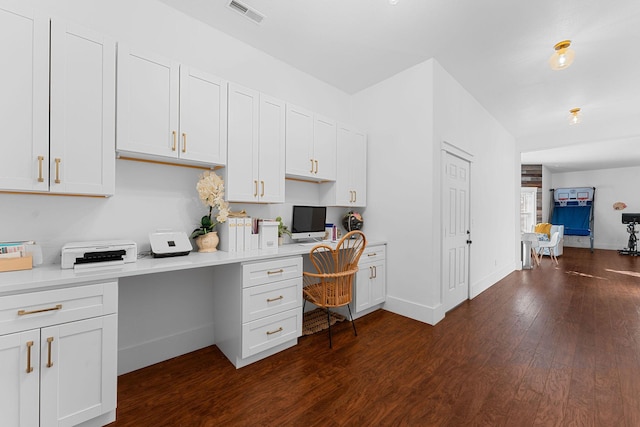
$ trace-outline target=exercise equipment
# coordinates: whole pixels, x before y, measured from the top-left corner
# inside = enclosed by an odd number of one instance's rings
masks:
[[[622,255],[627,255],[636,256],[640,255],[637,249],[637,239],[636,234],[639,232],[635,230],[635,226],[640,222],[640,213],[631,213],[627,214],[622,214],[622,223],[627,225],[627,231],[629,234],[628,246],[618,252]]]

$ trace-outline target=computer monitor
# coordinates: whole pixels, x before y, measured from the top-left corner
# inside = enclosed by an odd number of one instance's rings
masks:
[[[325,234],[326,207],[304,206],[300,206],[294,205],[293,208],[291,234],[292,239],[300,240],[305,239],[324,238]]]
[[[640,213],[623,213],[622,216],[622,223],[625,224],[636,223],[636,224],[640,223]]]

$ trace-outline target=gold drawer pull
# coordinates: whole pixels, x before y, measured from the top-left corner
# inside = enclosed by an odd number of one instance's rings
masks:
[[[52,343],[54,339],[53,337],[48,337],[47,340],[48,354],[47,365],[45,365],[49,368],[53,367],[52,358]]]
[[[42,156],[38,156],[38,167],[39,173],[37,181],[40,182],[44,182],[43,173],[43,165],[44,157]]]
[[[183,141],[182,152],[185,153],[186,153],[187,140],[187,136],[186,133],[182,133]]]
[[[265,193],[265,181],[261,180],[260,183],[261,181],[261,192],[260,197],[264,197]]]
[[[30,373],[33,371],[33,367],[31,365],[31,349],[34,343],[33,341],[29,341],[26,343],[27,349],[27,364],[26,373]]]
[[[257,197],[258,193],[258,181],[256,180],[254,180],[254,186],[255,190],[254,193],[254,197]]]
[[[172,151],[176,151],[177,139],[177,133],[176,131],[172,131]]]
[[[278,270],[272,271],[268,271],[267,274],[269,275],[276,274],[280,274],[284,272],[283,268]]]
[[[62,304],[58,304],[54,307],[29,311],[23,310],[19,310],[17,314],[20,316],[33,314],[51,311],[61,310],[62,308]]]
[[[366,256],[370,257],[373,256],[377,256],[377,253],[370,253]]]
[[[318,160],[314,160],[315,164],[315,174],[319,173],[318,172]]]
[[[266,334],[268,335],[272,335],[283,331],[283,329],[284,328],[280,327],[277,330],[273,331],[267,331]]]
[[[268,298],[267,301],[268,303],[273,302],[278,300],[282,300],[284,298],[281,294],[279,297],[275,298]]]
[[[310,159],[311,164],[311,168],[310,173],[314,173],[314,160],[312,159]]]
[[[56,184],[60,184],[61,183],[60,176],[60,166],[61,160],[60,158],[56,158],[54,159],[55,163],[55,182]]]

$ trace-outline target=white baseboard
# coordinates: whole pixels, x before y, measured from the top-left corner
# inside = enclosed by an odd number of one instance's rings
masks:
[[[214,325],[212,323],[197,328],[162,337],[123,348],[119,348],[118,353],[118,376],[175,357],[209,346],[214,344]]]
[[[504,278],[512,272],[517,270],[509,266],[506,266],[502,268],[493,272],[489,275],[481,279],[470,286],[470,294],[469,298],[472,299],[495,284],[496,283]]]
[[[434,325],[444,318],[444,310],[442,304],[438,304],[436,307],[432,307],[420,304],[403,299],[387,295],[384,309],[391,312],[416,320],[432,325]]]

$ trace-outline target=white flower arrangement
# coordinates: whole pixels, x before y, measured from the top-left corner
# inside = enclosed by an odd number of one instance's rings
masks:
[[[203,204],[209,207],[209,214],[202,217],[200,223],[201,225],[192,232],[191,239],[208,233],[214,231],[217,224],[226,222],[229,215],[229,205],[224,199],[224,180],[213,171],[205,171],[197,183],[196,187],[199,197]],[[214,207],[218,211],[214,221],[212,217]]]

